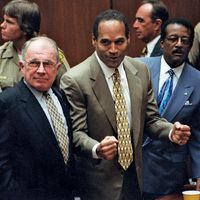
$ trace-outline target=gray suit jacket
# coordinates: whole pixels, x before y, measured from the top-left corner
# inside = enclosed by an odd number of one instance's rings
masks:
[[[143,145],[144,187],[145,192],[165,194],[174,192],[181,191],[183,186],[188,180],[187,166],[188,152],[190,152],[192,163],[192,177],[195,178],[200,177],[200,159],[199,161],[200,153],[200,89],[199,85],[200,81],[200,72],[193,68],[193,67],[186,63],[169,103],[162,117],[173,123],[178,121],[191,127],[192,135],[191,139],[187,145],[181,146],[149,138],[147,138]],[[158,89],[161,61],[161,57],[156,57],[152,58],[143,58],[142,61],[147,64],[150,70],[152,79],[154,92],[156,98],[158,95]]]
[[[111,161],[96,159],[92,159],[92,150],[93,146],[102,140],[106,136],[113,136],[117,137],[114,103],[112,98],[103,73],[94,54],[93,55],[67,72],[62,78],[61,83],[61,87],[65,92],[68,99],[71,105],[71,114],[73,130],[73,140],[77,148],[78,154],[76,158],[76,165],[79,176],[79,183],[81,183],[81,196],[88,200],[108,200],[119,199],[124,181],[124,177],[128,172],[124,172],[118,163],[116,158]],[[163,119],[160,119],[157,110],[156,104],[154,97],[148,70],[144,64],[138,62],[131,58],[125,57],[124,62],[124,68],[126,73],[129,86],[131,103],[132,123],[132,128],[131,132],[133,141],[134,153],[134,165],[136,169],[136,175],[141,188],[141,183],[142,139],[142,135],[144,128],[148,128],[149,133],[160,137],[167,138],[172,125],[168,123]],[[128,188],[124,188],[130,196],[133,195],[131,186]],[[133,177],[129,177],[130,184],[137,181],[130,179]]]

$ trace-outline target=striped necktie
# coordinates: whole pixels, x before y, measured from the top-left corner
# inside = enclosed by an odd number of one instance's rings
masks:
[[[51,97],[48,93],[44,93],[44,95],[45,99],[49,114],[51,118],[55,132],[56,137],[60,148],[63,156],[64,162],[67,163],[69,151],[69,140],[66,128],[65,127],[64,122],[56,106]]]
[[[123,93],[121,84],[120,77],[118,69],[116,69],[113,75],[113,90],[115,101],[116,122],[117,123],[118,143],[118,161],[121,166],[126,170],[132,162],[133,160],[133,152],[131,140],[130,129],[128,119],[127,109]]]
[[[160,115],[161,113],[162,115],[169,101],[173,91],[173,80],[174,72],[171,68],[168,72],[169,73],[169,77],[168,78],[164,83],[161,89],[157,99],[157,103],[159,108]]]

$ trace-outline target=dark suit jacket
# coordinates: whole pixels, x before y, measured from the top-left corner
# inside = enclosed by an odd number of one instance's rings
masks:
[[[183,186],[188,180],[187,165],[188,153],[189,151],[192,159],[192,174],[193,178],[200,177],[200,138],[200,89],[199,85],[200,81],[200,72],[193,68],[193,67],[186,63],[169,103],[163,115],[168,121],[173,122],[178,121],[191,127],[192,137],[188,144],[183,146],[176,145],[158,140],[147,138],[143,145],[143,157],[144,191],[157,194],[164,194],[181,191]],[[155,96],[157,99],[158,93],[158,89],[161,61],[161,57],[155,57],[153,58],[143,58],[142,60],[149,67],[151,74]]]
[[[163,54],[163,50],[160,45],[160,39],[159,39],[155,46],[154,47],[154,48],[150,56],[151,57],[161,56]]]
[[[134,191],[136,180],[138,179],[140,187],[142,187],[141,180],[141,161],[142,157],[141,153],[142,143],[142,134],[145,126],[151,134],[161,137],[168,138],[169,131],[171,128],[171,124],[166,123],[164,119],[159,118],[148,71],[145,65],[134,60],[134,59],[126,57],[124,61],[124,68],[126,73],[129,86],[131,103],[132,125],[131,135],[133,140],[134,158],[133,168],[125,172],[118,163],[116,158],[110,161],[93,159],[92,156],[92,150],[93,146],[102,140],[106,136],[113,136],[117,137],[114,103],[105,79],[104,75],[94,54],[77,66],[72,68],[68,73],[64,74],[61,80],[61,87],[65,92],[72,108],[71,113],[73,129],[74,142],[78,152],[75,163],[79,176],[77,176],[82,184],[80,187],[81,191],[81,198],[89,200],[108,200],[119,199],[122,191],[122,185],[127,197],[124,199],[129,199],[134,198]],[[135,177],[132,175],[134,168],[136,169]]]
[[[28,193],[31,197],[31,190],[34,193],[40,192],[44,195],[58,195],[65,191],[67,191],[70,172],[71,154],[71,145],[70,148],[70,157],[69,162],[65,165],[62,155],[53,131],[43,110],[35,97],[23,81],[22,81],[13,88],[6,90],[0,96],[0,173],[0,191],[4,190]],[[61,96],[55,89],[54,92],[57,96],[61,104],[67,120],[69,136],[71,139],[71,127],[67,104],[62,102]]]

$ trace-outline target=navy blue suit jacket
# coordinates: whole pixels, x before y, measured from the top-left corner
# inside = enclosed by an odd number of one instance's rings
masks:
[[[200,72],[188,64],[186,63],[169,103],[165,111],[162,116],[172,123],[178,121],[191,127],[192,136],[187,145],[180,146],[169,142],[165,142],[148,137],[143,144],[143,165],[144,187],[144,192],[154,193],[155,194],[165,194],[180,191],[182,187],[188,180],[187,160],[190,152],[191,157],[192,175],[195,178],[200,177],[200,106]],[[151,74],[155,96],[157,99],[159,82],[161,61],[161,57],[152,57],[150,58],[141,58],[141,60],[146,63],[149,68]]]
[[[151,57],[161,56],[163,53],[163,49],[161,47],[160,42],[160,38],[157,43],[156,43],[152,52],[150,56]]]
[[[0,192],[6,190],[9,194],[14,190],[16,195],[20,191],[22,191],[29,194],[29,197],[38,192],[44,195],[59,195],[66,192],[69,184],[70,177],[70,168],[72,160],[71,153],[71,145],[70,148],[70,157],[67,164],[64,163],[61,151],[49,122],[43,110],[35,97],[23,81],[21,81],[15,87],[5,90],[0,96]],[[67,102],[62,102],[61,94],[54,90],[54,91],[60,102],[67,121],[69,138],[71,143],[72,129],[67,106]],[[42,199],[49,199],[51,198],[46,196]],[[21,195],[19,199],[23,199]]]

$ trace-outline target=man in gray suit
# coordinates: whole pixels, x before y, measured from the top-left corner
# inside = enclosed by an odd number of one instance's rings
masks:
[[[153,85],[155,95],[158,100],[160,95],[162,86],[168,75],[167,71],[172,69],[174,73],[173,78],[173,93],[164,110],[161,115],[172,123],[176,121],[187,124],[191,127],[192,133],[191,139],[187,145],[181,146],[147,137],[143,145],[143,157],[144,195],[146,200],[153,200],[158,197],[166,194],[182,192],[184,184],[188,183],[189,176],[188,178],[187,161],[189,153],[191,157],[192,174],[192,178],[197,178],[197,189],[200,190],[200,140],[200,89],[199,85],[200,81],[200,72],[195,69],[190,65],[186,61],[194,39],[194,31],[191,23],[183,19],[171,19],[164,26],[161,33],[161,45],[163,49],[163,57],[145,58],[142,59],[150,69]]]
[[[137,200],[141,199],[141,189],[142,135],[144,128],[148,130],[149,134],[168,140],[170,131],[172,128],[171,140],[176,143],[186,143],[190,134],[190,129],[187,125],[182,125],[178,123],[174,126],[159,117],[148,71],[145,65],[125,56],[128,45],[130,41],[129,30],[128,24],[123,14],[115,10],[107,10],[99,15],[94,22],[92,42],[96,52],[80,64],[76,66],[63,76],[61,80],[61,87],[64,91],[71,105],[71,114],[73,130],[73,141],[77,151],[75,163],[80,192],[81,199],[86,200],[128,200],[132,199]],[[133,157],[133,161],[126,170],[117,162],[120,155],[118,147],[120,142],[115,110],[116,98],[113,89],[113,74],[118,69],[121,79],[121,83],[128,114],[129,127],[132,141],[131,141]]]

